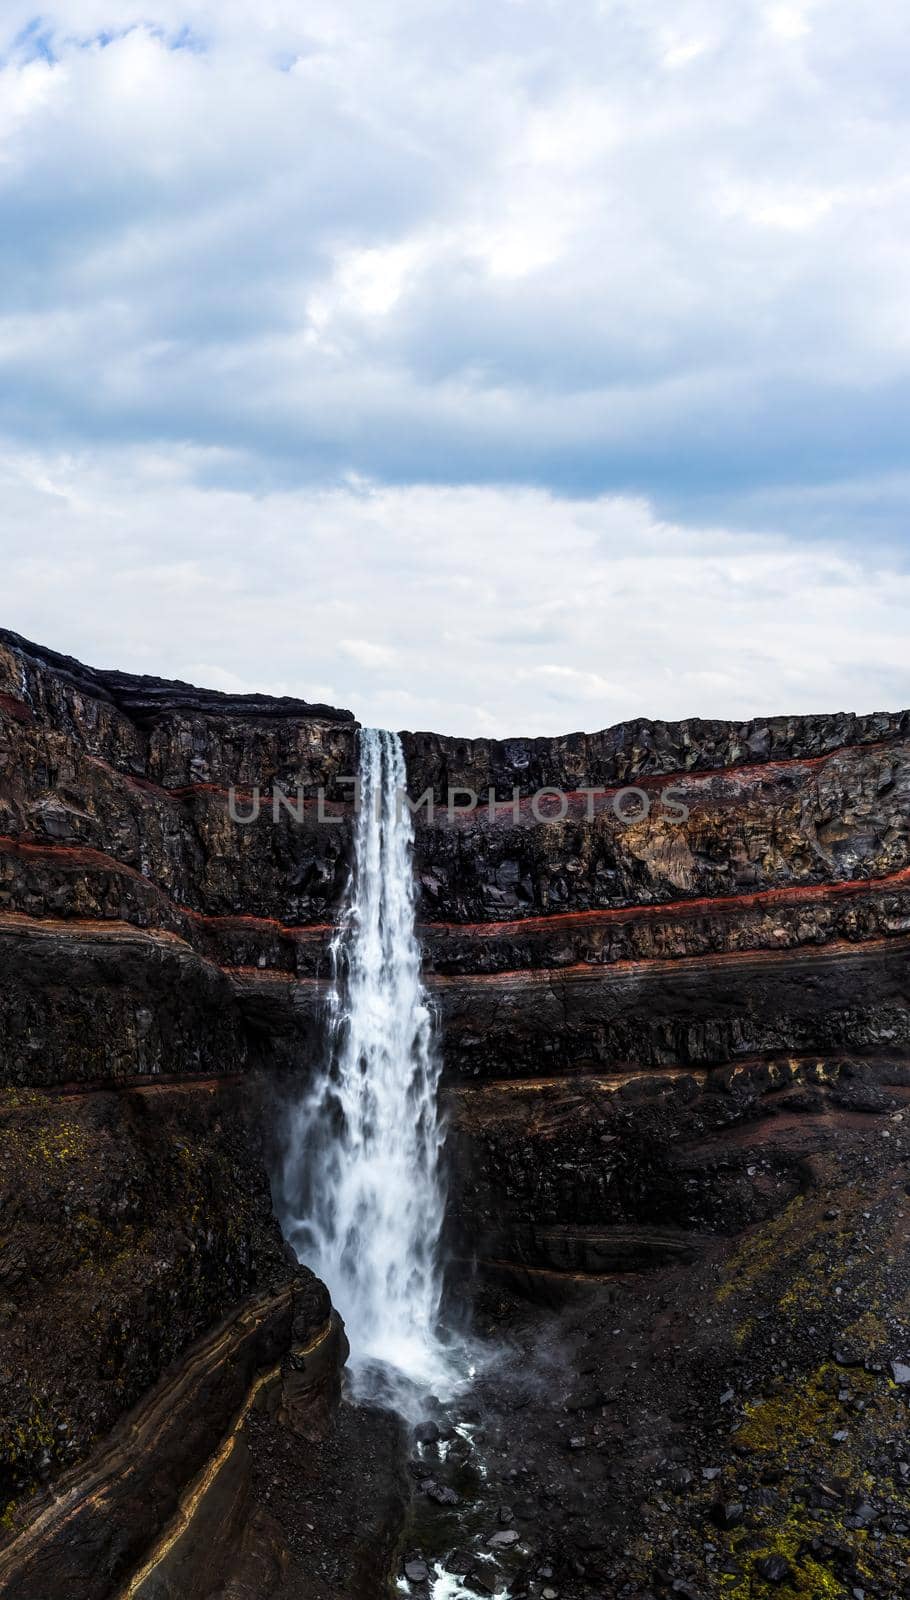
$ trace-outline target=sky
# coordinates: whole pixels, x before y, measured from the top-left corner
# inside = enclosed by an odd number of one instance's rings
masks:
[[[729,717],[892,708],[909,703],[910,55],[905,18],[891,0],[321,0],[71,0],[42,9],[4,0],[0,24],[0,624],[94,664],[180,677],[211,687],[295,694],[348,707],[365,723],[467,735],[544,734],[599,728],[630,718]]]

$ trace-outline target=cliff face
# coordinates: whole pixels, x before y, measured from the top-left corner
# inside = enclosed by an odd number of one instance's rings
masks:
[[[427,959],[442,1018],[453,1125],[453,1204],[466,1246],[501,1272],[530,1270],[549,1283],[687,1253],[706,1232],[735,1230],[771,1212],[797,1189],[807,1156],[829,1142],[838,1114],[884,1106],[906,1082],[910,1027],[906,960],[910,942],[910,721],[903,715],[790,719],[736,727],[696,722],[667,727],[642,724],[559,741],[457,743],[419,735],[408,740],[413,789],[465,786],[485,802],[453,825],[440,813],[418,831]],[[532,804],[534,787],[560,793]],[[786,1121],[799,1112],[798,1138]]]
[[[453,1251],[467,1273],[550,1300],[659,1263],[694,1263],[713,1242],[769,1222],[806,1190],[814,1166],[867,1116],[898,1109],[910,1093],[910,806],[910,715],[786,718],[759,724],[631,724],[591,736],[494,742],[404,734],[412,798],[432,792],[443,814],[418,813],[416,851],[428,983],[440,1013],[449,1114]],[[119,1417],[241,1305],[291,1294],[311,1309],[276,1313],[274,1342],[244,1370],[243,1388],[314,1340],[328,1313],[318,1287],[284,1255],[267,1200],[266,1104],[289,1074],[305,1073],[319,1044],[328,937],[348,870],[357,726],[345,711],[262,697],[222,697],[180,685],[93,671],[7,634],[0,636],[0,1106],[5,1122],[0,1297],[0,1364],[9,1426],[1,1451],[12,1518],[47,1479],[91,1461]],[[443,813],[449,787],[475,791],[483,804],[450,821]],[[149,1530],[132,1535],[118,1571],[134,1566]],[[53,1329],[77,1323],[73,1344],[55,1352]],[[335,820],[320,820],[318,788]]]
[[[248,1559],[287,1559],[280,1530],[258,1521],[259,1557],[251,1534],[249,1449],[240,1435],[252,1399],[316,1437],[337,1384],[343,1346],[325,1289],[289,1255],[272,1215],[266,1155],[268,1077],[295,1029],[294,1006],[274,1036],[242,998],[244,969],[231,961],[234,912],[258,911],[272,919],[324,913],[334,901],[339,845],[260,834],[275,854],[266,870],[249,835],[233,850],[222,796],[228,782],[327,782],[352,759],[351,714],[259,697],[244,705],[182,686],[99,673],[5,635],[0,638],[0,1258],[0,1487],[8,1545],[0,1555],[0,1592],[14,1596],[109,1596],[151,1561],[142,1594],[203,1593],[202,1576],[168,1576],[181,1557],[180,1510],[187,1495],[241,1568],[240,1530]],[[206,1475],[217,1481],[213,1507]]]

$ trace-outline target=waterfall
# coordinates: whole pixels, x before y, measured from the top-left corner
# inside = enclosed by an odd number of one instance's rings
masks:
[[[343,914],[331,946],[333,970],[326,1051],[316,1083],[290,1115],[282,1186],[284,1231],[298,1257],[325,1281],[347,1325],[354,1392],[367,1393],[376,1365],[393,1369],[415,1383],[445,1388],[449,1363],[437,1333],[441,1286],[439,1243],[445,1203],[440,1160],[444,1134],[437,1106],[439,1069],[431,1011],[421,979],[411,855],[414,833],[409,811],[400,804],[406,785],[405,759],[398,735],[366,728],[360,733],[360,803],[356,819],[354,859]]]

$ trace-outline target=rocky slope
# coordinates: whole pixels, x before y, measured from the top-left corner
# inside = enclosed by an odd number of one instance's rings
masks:
[[[883,1138],[909,1091],[910,715],[780,718],[767,723],[638,724],[557,740],[469,741],[405,734],[411,798],[434,794],[437,816],[418,810],[416,849],[427,978],[440,1014],[450,1126],[452,1295],[476,1296],[491,1327],[533,1344],[544,1315],[567,1360],[601,1370],[611,1317],[641,1352],[622,1361],[621,1407],[636,1438],[670,1401],[643,1380],[670,1338],[660,1299],[690,1324],[704,1295],[723,1300],[680,1361],[688,1417],[656,1431],[654,1447],[698,1458],[717,1383],[747,1359],[755,1392],[779,1379],[808,1395],[842,1308],[781,1309],[799,1249],[777,1220],[816,1217],[819,1194],[859,1221],[887,1180]],[[0,1111],[4,1119],[0,1256],[0,1373],[7,1421],[0,1445],[9,1546],[0,1591],[16,1594],[45,1487],[65,1473],[92,1529],[92,1491],[82,1483],[127,1412],[191,1370],[195,1349],[242,1309],[290,1295],[310,1312],[277,1315],[261,1356],[238,1359],[239,1384],[173,1479],[188,1497],[229,1440],[241,1437],[197,1504],[229,1537],[245,1587],[193,1573],[166,1504],[148,1524],[127,1505],[122,1546],[93,1590],[58,1566],[59,1593],[111,1594],[166,1541],[143,1595],[378,1594],[401,1518],[402,1492],[388,1420],[331,1411],[328,1367],[295,1419],[321,1441],[306,1466],[315,1498],[355,1460],[366,1543],[332,1524],[295,1522],[287,1443],[292,1406],[280,1389],[326,1320],[318,1288],[287,1261],[269,1209],[266,1136],[285,1085],[307,1071],[319,1046],[327,940],[347,872],[357,728],[349,713],[293,701],[227,696],[86,667],[0,633]],[[536,1500],[538,1566],[519,1563],[516,1592],[645,1594],[680,1582],[709,1595],[773,1593],[747,1551],[726,1587],[697,1540],[685,1556],[619,1558],[648,1466],[598,1403],[588,1446],[547,1475],[542,1464],[552,1443],[521,1405],[507,1417],[542,1485]],[[551,1513],[574,1474],[614,1531],[588,1559],[566,1545]],[[868,1346],[881,1366],[899,1337],[886,1306]],[[669,1540],[679,1507],[653,1511],[652,1550]],[[475,791],[479,807],[448,819],[448,788]],[[750,1239],[766,1240],[767,1280],[749,1266]],[[781,1372],[768,1359],[768,1330],[791,1351]],[[612,1450],[626,1463],[625,1490],[601,1467]],[[851,1280],[852,1306],[872,1286],[871,1269]],[[872,1431],[871,1461],[888,1435]]]

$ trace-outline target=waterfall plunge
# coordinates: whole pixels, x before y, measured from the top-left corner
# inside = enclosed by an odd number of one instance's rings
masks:
[[[437,1332],[441,1282],[438,1254],[445,1201],[439,1160],[444,1136],[437,1109],[438,1057],[434,1047],[432,1018],[420,973],[411,860],[413,830],[409,813],[399,808],[407,777],[400,739],[390,732],[364,729],[360,736],[361,802],[356,824],[355,855],[344,916],[332,944],[333,976],[325,1064],[312,1090],[291,1114],[282,1188],[285,1233],[297,1255],[325,1281],[348,1329],[354,1393],[369,1393],[376,1366],[392,1368],[414,1383],[442,1390],[451,1387],[452,1371]]]

